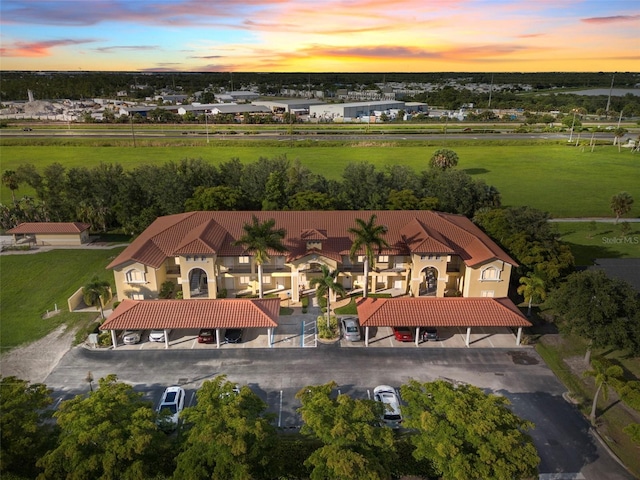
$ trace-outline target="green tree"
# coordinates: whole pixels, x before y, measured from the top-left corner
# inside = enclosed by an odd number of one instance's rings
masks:
[[[532,303],[535,299],[536,303],[546,300],[546,288],[544,280],[539,276],[532,272],[530,272],[525,276],[520,277],[519,281],[520,285],[517,290],[518,294],[523,295],[524,299],[528,302],[528,307],[527,316],[531,316]]]
[[[618,144],[618,149],[619,153],[621,151],[621,147],[622,139],[624,136],[628,131],[628,130],[622,127],[618,127],[613,131],[615,138],[614,144]]]
[[[377,171],[375,165],[368,162],[354,162],[347,164],[342,175],[342,187],[343,209],[360,210],[371,210],[384,209],[386,202],[387,190],[385,176],[383,172]]]
[[[319,439],[324,445],[311,454],[304,464],[314,469],[309,477],[313,480],[334,479],[381,480],[390,478],[390,467],[396,457],[393,432],[390,428],[377,426],[384,411],[381,403],[370,400],[354,399],[344,394],[333,396],[332,391],[338,386],[334,381],[324,385],[304,387],[295,395],[302,405],[298,410],[304,422],[300,433]]]
[[[420,202],[419,200],[412,190],[404,189],[399,191],[395,190],[390,190],[387,201],[387,209],[392,210],[413,210],[418,209]]]
[[[316,287],[316,295],[318,298],[327,297],[327,329],[330,325],[331,306],[330,301],[331,293],[332,291],[341,296],[343,296],[346,292],[342,284],[336,281],[339,274],[337,269],[332,271],[325,265],[321,265],[321,276],[312,278],[309,283],[311,287]]]
[[[81,395],[61,403],[54,416],[61,431],[57,446],[45,454],[37,463],[44,470],[40,478],[47,479],[74,478],[109,479],[130,479],[151,478],[166,471],[172,457],[168,437],[158,429],[156,422],[157,414],[153,411],[151,403],[143,399],[143,393],[135,392],[132,386],[117,381],[116,375],[109,375],[98,381],[99,387],[86,397]]]
[[[376,224],[376,215],[373,213],[367,222],[359,218],[355,218],[356,226],[349,228],[348,231],[353,237],[353,242],[350,251],[350,258],[352,262],[355,262],[359,253],[364,253],[364,276],[363,297],[367,298],[368,294],[369,274],[369,269],[375,267],[375,255],[381,253],[383,247],[389,247],[389,245],[383,237],[387,232],[386,226]]]
[[[504,397],[485,393],[477,387],[469,385],[456,386],[444,381],[421,383],[413,380],[401,387],[401,395],[407,406],[402,407],[405,427],[414,431],[409,440],[415,446],[414,457],[431,461],[443,480],[464,480],[474,478],[490,479],[527,478],[535,475],[540,461],[532,440],[527,431],[535,427],[532,423],[516,416],[507,406],[510,402]]]
[[[85,304],[100,308],[101,318],[104,319],[103,301],[105,302],[110,299],[110,283],[105,280],[101,280],[95,275],[83,288],[83,296]]]
[[[596,391],[594,395],[590,416],[591,424],[595,426],[596,420],[597,404],[600,393],[602,391],[604,399],[608,400],[608,390],[609,382],[613,379],[618,379],[622,377],[624,372],[621,367],[617,365],[607,366],[596,360],[591,363],[592,369],[584,372],[584,376],[593,377],[596,385]]]
[[[627,435],[629,435],[633,443],[640,445],[640,423],[634,423],[626,426],[623,430]]]
[[[3,172],[1,179],[2,183],[5,187],[10,189],[12,196],[12,200],[14,204],[16,203],[15,192],[19,188],[20,182],[20,177],[15,171],[11,170],[7,170]]]
[[[269,176],[265,186],[265,193],[262,202],[262,210],[280,210],[287,204],[288,198],[286,193],[287,185],[287,175],[280,171],[273,171]]]
[[[304,190],[296,193],[289,198],[289,209],[295,211],[331,210],[335,210],[335,203],[330,195],[324,193]]]
[[[47,417],[45,410],[52,402],[51,391],[45,385],[37,383],[33,384],[15,377],[0,377],[0,476],[12,474],[26,478],[35,478],[38,472],[36,462],[47,450],[51,441],[55,439],[53,428],[44,424]]]
[[[630,211],[634,202],[633,197],[627,192],[620,192],[612,197],[610,203],[610,207],[612,211],[616,216],[615,224],[617,224],[621,216],[624,215]]]
[[[286,252],[287,248],[283,245],[283,241],[286,235],[286,229],[274,229],[275,225],[275,219],[269,219],[261,223],[255,215],[252,218],[252,224],[243,224],[244,235],[234,242],[234,245],[245,247],[245,252],[252,254],[258,271],[259,294],[259,298],[263,298],[263,264],[270,261],[271,252],[282,253]]]
[[[436,168],[442,170],[446,170],[457,166],[459,159],[458,155],[455,151],[448,149],[439,149],[435,151],[430,159],[429,167]]]
[[[177,467],[173,477],[177,478],[227,480],[239,480],[255,478],[271,478],[272,453],[276,440],[276,432],[271,423],[271,415],[266,413],[267,405],[245,385],[237,392],[234,384],[228,381],[223,374],[205,382],[197,392],[197,402],[195,406],[186,408],[182,414],[186,430],[180,452],[177,458]]]
[[[225,186],[206,187],[200,186],[195,189],[192,197],[185,201],[185,211],[221,211],[238,210],[241,202],[241,191],[237,188]]]
[[[622,349],[628,348],[634,353],[640,352],[640,330],[633,319],[640,307],[636,292],[629,284],[621,280],[609,277],[601,270],[587,270],[570,274],[561,285],[550,292],[544,306],[558,316],[559,329],[562,333],[579,335],[589,342],[584,361],[588,364],[592,348],[614,347]]]

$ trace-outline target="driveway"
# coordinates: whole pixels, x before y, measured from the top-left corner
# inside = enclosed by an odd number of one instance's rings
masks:
[[[376,385],[387,384],[397,387],[411,379],[430,381],[437,379],[474,384],[486,391],[509,397],[515,413],[536,423],[532,436],[542,459],[540,471],[547,474],[564,474],[548,478],[625,480],[634,478],[614,461],[589,432],[589,424],[577,410],[562,399],[564,388],[532,348],[524,347],[510,349],[426,348],[344,348],[334,343],[304,350],[291,348],[128,350],[93,351],[77,347],[68,352],[44,382],[52,388],[58,401],[89,390],[86,380],[89,370],[96,379],[112,373],[142,392],[156,405],[164,388],[169,385],[181,384],[187,392],[187,404],[195,403],[195,393],[205,380],[224,373],[232,381],[249,387],[267,402],[269,410],[276,414],[276,424],[283,429],[296,429],[301,425],[295,393],[305,386],[325,383],[335,379],[341,392],[365,399]]]

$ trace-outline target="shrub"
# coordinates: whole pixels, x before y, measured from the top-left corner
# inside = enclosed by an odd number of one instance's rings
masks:
[[[107,331],[108,332],[103,332],[99,334],[98,339],[98,344],[102,347],[107,347],[112,345],[111,334]]]
[[[222,288],[218,293],[218,298],[227,298],[228,294],[228,292],[226,288]]]
[[[175,286],[176,286],[172,281],[168,280],[164,282],[163,282],[161,286],[160,290],[158,294],[159,298],[164,299],[168,299],[173,298],[174,294]]]
[[[322,339],[336,339],[339,335],[339,330],[337,317],[331,316],[329,320],[329,326],[327,326],[327,321],[325,316],[318,316],[317,321],[318,337]]]

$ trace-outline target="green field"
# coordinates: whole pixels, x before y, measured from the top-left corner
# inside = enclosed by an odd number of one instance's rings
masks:
[[[618,224],[598,222],[594,224],[590,222],[561,222],[555,223],[561,236],[561,240],[569,245],[576,259],[576,265],[593,265],[593,260],[597,258],[640,258],[640,223],[629,223],[629,231],[623,231],[622,221]]]
[[[67,300],[76,290],[84,285],[95,275],[113,284],[113,272],[104,268],[123,248],[115,248],[106,250],[56,250],[33,254],[5,254],[0,257],[0,307],[2,315],[0,326],[0,351],[3,352],[18,345],[36,340],[42,337],[63,323],[69,325],[95,317],[97,314],[72,313],[68,311]],[[56,303],[62,313],[47,319],[41,317],[48,311],[54,311]]]
[[[461,156],[458,168],[497,187],[502,195],[504,205],[527,205],[549,212],[556,217],[612,216],[608,204],[611,196],[625,190],[640,202],[640,155],[624,150],[620,154],[614,146],[598,146],[592,154],[589,148],[573,147],[551,143],[509,144],[484,142],[474,145],[467,141],[456,142],[452,140],[446,145]],[[335,145],[307,141],[301,142],[217,142],[159,146],[115,146],[122,141],[105,139],[102,147],[98,141],[92,141],[92,146],[47,145],[37,146],[12,145],[10,141],[3,141],[0,150],[3,170],[15,170],[21,163],[32,163],[40,169],[53,162],[59,162],[68,167],[93,166],[101,162],[122,164],[127,169],[146,163],[162,163],[189,158],[200,158],[215,164],[237,157],[244,162],[254,162],[260,157],[286,156],[291,160],[298,159],[314,172],[331,179],[339,179],[346,163],[367,161],[382,169],[390,165],[400,164],[409,166],[418,172],[425,169],[432,153],[443,144],[419,145],[395,141],[387,143],[360,143]],[[10,192],[3,186],[0,198],[4,204],[11,200]],[[30,194],[24,187],[18,194]],[[631,215],[638,216],[636,206]]]

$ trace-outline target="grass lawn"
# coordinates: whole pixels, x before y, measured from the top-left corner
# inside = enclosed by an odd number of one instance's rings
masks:
[[[626,233],[620,224],[597,222],[557,222],[557,226],[561,236],[561,240],[569,245],[576,259],[576,265],[593,265],[593,260],[597,258],[640,258],[640,223],[629,223],[630,229]]]
[[[42,337],[64,322],[69,325],[93,318],[97,315],[68,312],[67,300],[76,290],[84,285],[95,275],[113,284],[113,272],[104,268],[123,248],[116,248],[107,250],[56,250],[33,254],[1,255],[0,260],[0,299],[2,318],[0,325],[0,351],[4,352],[9,349]],[[47,319],[41,319],[47,310],[53,311],[57,304],[62,313]]]
[[[557,217],[610,216],[609,201],[614,194],[627,190],[635,199],[640,199],[640,157],[624,149],[620,154],[614,146],[599,146],[593,151],[551,143],[509,144],[484,142],[474,145],[467,141],[449,140],[447,147],[455,150],[461,159],[458,168],[497,187],[501,194],[505,205],[528,205],[551,213]],[[321,144],[306,141],[294,143],[292,147],[289,142],[229,142],[219,141],[209,144],[192,144],[181,146],[115,146],[121,141],[105,139],[104,146],[90,146],[40,145],[36,146],[14,145],[4,140],[0,147],[2,170],[14,170],[22,163],[32,163],[39,169],[57,161],[68,167],[91,166],[101,162],[122,164],[126,170],[148,162],[160,164],[185,158],[201,158],[214,164],[219,164],[235,157],[246,163],[255,162],[260,156],[270,158],[285,154],[290,160],[299,159],[304,166],[330,179],[339,179],[346,164],[350,162],[368,161],[380,169],[393,165],[405,165],[419,172],[425,169],[432,153],[443,145],[436,142],[428,145],[397,141],[387,143]],[[10,190],[2,186],[0,198],[4,204],[11,200]],[[32,194],[24,187],[17,194]],[[630,214],[637,216],[637,206]]]
[[[559,338],[554,336],[553,342],[544,338],[536,345],[536,349],[548,365],[574,396],[580,399],[579,408],[584,415],[588,417],[596,388],[593,379],[583,377],[575,371],[576,357],[583,357],[586,351],[586,343],[578,337],[563,337]],[[640,457],[638,453],[638,446],[631,442],[630,438],[623,430],[628,424],[640,422],[640,414],[618,402],[614,391],[611,388],[608,400],[604,399],[602,393],[599,398],[598,407],[597,429],[601,436],[615,453],[636,476],[640,476]],[[599,355],[619,364],[624,368],[626,380],[640,380],[640,359],[630,357],[620,352],[607,350],[605,351],[595,350],[593,356]],[[575,365],[572,369],[569,364]]]

